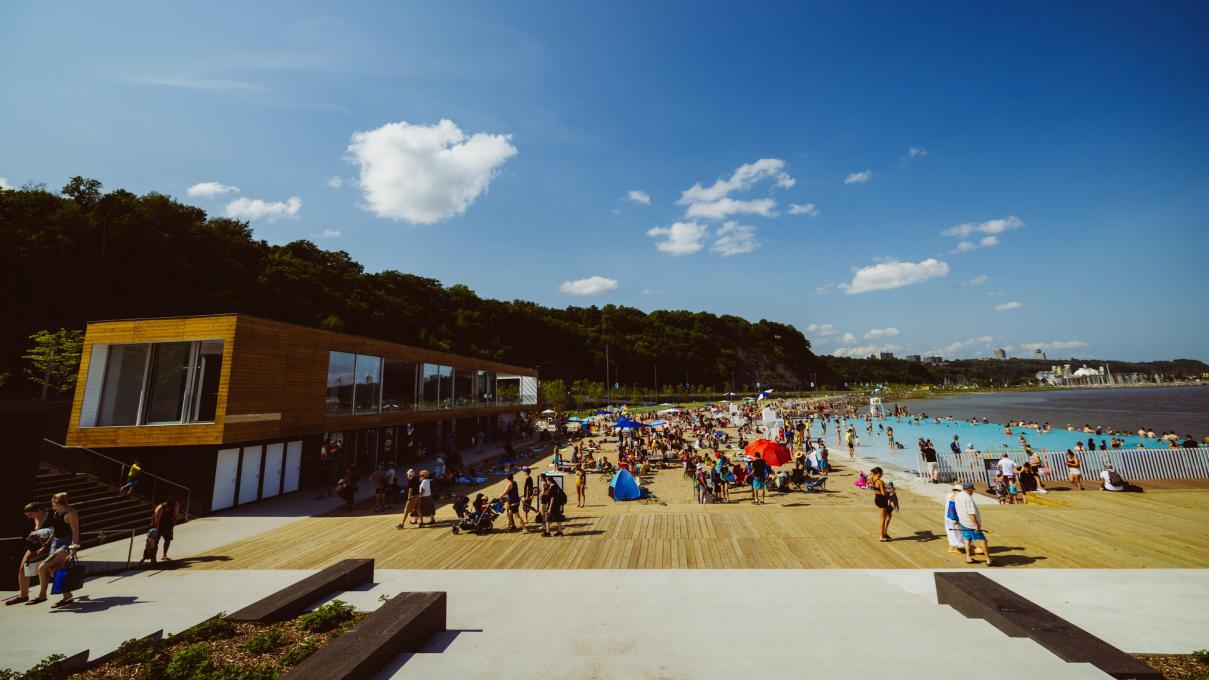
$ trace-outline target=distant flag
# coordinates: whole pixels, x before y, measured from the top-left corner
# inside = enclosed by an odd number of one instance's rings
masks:
[[[758,401],[762,400],[768,397],[775,390],[769,389],[761,392],[756,400]]]

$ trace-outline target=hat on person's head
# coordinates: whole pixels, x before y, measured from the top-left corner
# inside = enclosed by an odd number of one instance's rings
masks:
[[[971,482],[966,482],[962,484],[962,489],[974,489],[975,485]]]
[[[963,486],[960,484],[953,484],[951,488],[953,490],[958,491],[962,490]]]

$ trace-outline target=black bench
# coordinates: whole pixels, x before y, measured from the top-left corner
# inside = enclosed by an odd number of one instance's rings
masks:
[[[968,618],[982,618],[1011,637],[1028,637],[1066,662],[1088,663],[1117,679],[1162,680],[1162,673],[979,573],[969,572],[934,572],[938,603],[948,605]]]
[[[433,633],[446,630],[446,592],[418,592],[397,594],[349,630],[310,656],[282,677],[291,680],[334,680],[370,678],[377,674],[390,660],[402,653],[419,653]]]
[[[294,584],[276,592],[230,615],[233,621],[270,623],[290,619],[304,612],[311,604],[334,593],[352,590],[365,583],[372,582],[374,573],[374,559],[347,559],[336,563]]]

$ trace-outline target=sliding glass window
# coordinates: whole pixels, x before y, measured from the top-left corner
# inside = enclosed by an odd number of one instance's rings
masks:
[[[433,410],[440,407],[440,365],[425,363],[422,367],[420,388],[421,396],[420,408],[426,410]]]
[[[81,421],[98,427],[175,424],[214,421],[217,410],[218,388],[223,356],[223,340],[197,341],[112,345],[104,355],[104,367],[99,400],[85,404]]]
[[[379,412],[381,392],[381,380],[382,358],[363,355],[356,355],[356,373],[357,381],[354,398],[355,402],[355,412],[359,414]]]
[[[144,424],[178,423],[182,421],[182,412],[184,405],[193,343],[180,342],[178,343],[158,343],[152,346],[152,356],[147,377],[147,388],[145,400]]]
[[[477,399],[480,404],[486,405],[490,405],[494,403],[495,382],[495,373],[481,370],[478,370],[476,377],[476,389]]]
[[[104,374],[104,381],[95,426],[129,426],[137,424],[141,400],[143,383],[151,345],[139,344],[135,345],[115,345],[110,347]]]
[[[411,410],[416,408],[417,364],[415,362],[385,358],[383,366],[382,391],[382,412],[392,411]]]
[[[453,368],[449,366],[439,366],[439,408],[447,409],[453,406],[454,399]]]
[[[468,369],[456,368],[454,374],[454,406],[459,407],[466,407],[472,405],[475,401],[476,390],[475,387],[475,377],[476,371],[472,369]]]
[[[353,413],[353,395],[355,380],[356,354],[331,351],[329,355],[326,395],[326,407],[325,411],[327,415],[344,415]]]

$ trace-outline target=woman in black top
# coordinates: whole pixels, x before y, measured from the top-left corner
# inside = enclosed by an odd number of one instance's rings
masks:
[[[54,532],[48,557],[40,563],[38,568],[39,584],[39,593],[37,597],[26,602],[26,605],[34,605],[46,601],[47,591],[52,582],[55,571],[66,565],[70,558],[74,558],[78,552],[80,537],[80,525],[77,511],[69,505],[68,493],[61,492],[52,496],[50,524]],[[73,598],[71,591],[64,591],[61,600],[51,606],[59,607],[69,603]]]
[[[28,601],[29,578],[25,573],[26,564],[34,564],[38,559],[43,559],[50,549],[50,540],[45,541],[38,547],[34,547],[38,542],[36,535],[31,532],[31,538],[27,540],[27,548],[18,566],[18,574],[19,594],[4,601],[6,605],[13,605]],[[45,506],[39,503],[30,503],[25,506],[23,511],[26,517],[33,522],[33,533],[50,527],[51,517]]]

